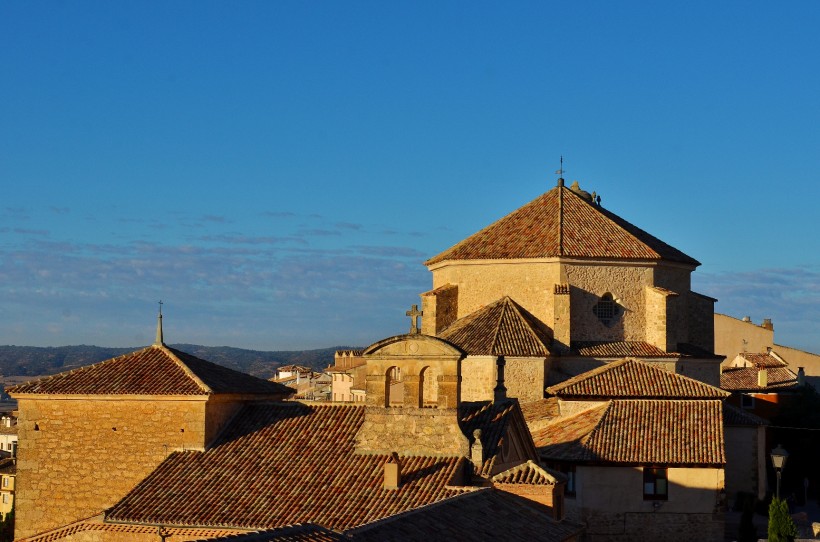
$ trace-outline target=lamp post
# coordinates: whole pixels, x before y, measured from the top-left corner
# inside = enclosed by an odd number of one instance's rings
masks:
[[[776,470],[777,482],[777,489],[776,494],[778,501],[780,498],[780,493],[781,473],[785,466],[789,453],[779,445],[771,451],[771,458],[773,466]]]

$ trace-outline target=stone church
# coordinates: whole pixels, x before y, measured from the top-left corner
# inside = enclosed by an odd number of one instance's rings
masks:
[[[17,538],[25,541],[351,540],[688,540],[687,522],[697,526],[702,540],[721,539],[725,468],[723,400],[727,394],[718,389],[721,357],[713,354],[713,299],[691,291],[690,275],[700,263],[603,208],[595,196],[559,179],[557,187],[426,262],[433,276],[433,289],[421,295],[422,311],[413,308],[411,332],[384,339],[357,353],[364,377],[363,404],[313,403],[288,400],[289,389],[209,363],[164,345],[160,318],[155,345],[105,362],[20,385],[7,391],[20,402]],[[619,448],[619,443],[637,439],[653,444],[647,450]]]

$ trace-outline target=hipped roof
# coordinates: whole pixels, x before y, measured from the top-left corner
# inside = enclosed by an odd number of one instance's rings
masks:
[[[567,257],[642,260],[665,260],[696,266],[701,263],[687,255],[564,186],[557,186],[529,203],[425,262],[427,266],[448,260],[471,260]]]

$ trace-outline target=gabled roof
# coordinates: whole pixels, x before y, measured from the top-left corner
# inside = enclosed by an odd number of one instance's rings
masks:
[[[727,392],[694,379],[674,373],[648,363],[633,359],[622,359],[602,366],[569,379],[560,384],[548,387],[547,392],[562,398],[576,398],[595,399],[618,398],[646,399],[653,398],[680,399],[720,399],[730,396]]]
[[[530,460],[495,475],[491,479],[494,484],[516,484],[539,485],[554,485],[560,482],[566,482],[566,476],[556,472],[552,472]]]
[[[721,388],[725,390],[741,392],[741,391],[756,392],[778,391],[798,388],[799,386],[796,374],[786,367],[732,367],[724,368],[721,374]],[[760,370],[765,370],[767,374],[767,385],[762,387],[758,385],[758,374]]]
[[[153,345],[143,349],[92,365],[25,383],[10,388],[6,391],[11,394],[124,395],[188,395],[233,394],[271,394],[280,396],[292,392],[290,388],[212,363],[163,345]]]
[[[461,429],[468,438],[472,437],[476,429],[481,429],[481,442],[483,450],[484,462],[478,474],[486,476],[491,474],[505,439],[510,437],[508,433],[509,428],[517,423],[527,433],[521,436],[527,440],[523,445],[530,449],[524,451],[535,459],[536,453],[530,434],[526,431],[526,425],[517,400],[509,400],[494,402],[487,401],[469,402],[462,402],[458,407]]]
[[[438,501],[459,492],[447,487],[452,479],[465,468],[465,459],[449,457],[402,456],[402,482],[397,490],[383,489],[383,473],[387,455],[358,455],[354,453],[355,436],[363,423],[365,408],[356,406],[309,406],[299,403],[249,404],[242,409],[214,447],[203,451],[174,452],[158,468],[108,511],[105,521],[208,527],[212,526],[266,529],[311,522],[332,530],[343,530],[394,514]]]
[[[743,359],[746,365],[757,368],[767,368],[784,367],[789,365],[771,353],[757,353],[741,352],[738,356]]]
[[[541,459],[546,460],[601,464],[688,465],[718,466],[725,464],[724,440],[722,416],[722,400],[613,400],[570,417],[560,419],[533,434]]]
[[[570,189],[562,186],[557,186],[534,200],[429,260],[425,264],[430,265],[449,260],[472,260],[538,258],[556,257],[609,258],[636,260],[666,260],[697,266],[699,262],[601,207],[592,203]]]
[[[671,352],[667,352],[645,341],[572,341],[571,346],[571,353],[581,356],[589,357],[604,358],[641,357],[648,358],[673,358],[680,357],[681,353]]]
[[[207,538],[201,539],[195,542],[315,542],[339,542],[352,540],[351,538],[343,534],[312,524],[302,524],[275,529],[229,535],[216,538]]]
[[[470,355],[514,356],[529,357],[546,357],[550,355],[549,348],[550,341],[548,328],[544,324],[509,297],[506,296],[456,321],[437,335],[441,338],[456,345]]]

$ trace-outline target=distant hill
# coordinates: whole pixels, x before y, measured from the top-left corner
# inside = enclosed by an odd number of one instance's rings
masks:
[[[34,377],[53,374],[100,362],[142,348],[110,348],[85,345],[52,347],[0,346],[0,375],[7,376],[17,375]],[[356,347],[342,346],[311,350],[283,351],[260,351],[229,347],[212,347],[188,344],[172,344],[171,347],[209,361],[263,378],[273,377],[276,368],[282,365],[295,364],[307,366],[319,371],[333,364],[335,350],[353,349]]]

